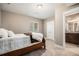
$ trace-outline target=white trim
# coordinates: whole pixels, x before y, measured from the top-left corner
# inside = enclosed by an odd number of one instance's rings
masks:
[[[66,43],[65,40],[66,42],[65,35],[65,27],[66,29],[65,23],[66,25],[65,18],[65,13],[63,13],[63,46],[64,48]]]

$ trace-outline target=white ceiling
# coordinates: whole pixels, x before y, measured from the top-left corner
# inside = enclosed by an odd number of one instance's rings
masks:
[[[47,3],[43,4],[42,8],[37,8],[37,3],[13,3],[9,4],[5,3],[0,5],[2,5],[2,10],[3,10],[7,11],[21,14],[34,17],[36,18],[45,19],[49,17],[54,16],[55,12],[54,14],[55,10],[54,10],[57,4],[53,3]],[[69,3],[69,5],[70,5],[70,4]]]
[[[66,12],[65,11],[65,16],[67,16],[79,13],[79,7],[78,7],[71,9]]]

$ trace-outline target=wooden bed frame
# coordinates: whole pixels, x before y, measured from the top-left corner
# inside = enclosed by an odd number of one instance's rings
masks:
[[[33,44],[33,45],[23,48],[16,50],[8,52],[9,53],[1,54],[0,56],[21,56],[25,54],[38,49],[43,48],[45,49],[46,48],[45,44],[45,40],[43,36],[42,42],[40,42],[32,38],[32,34],[30,33],[31,34],[25,33],[23,34],[28,35],[30,35],[31,41],[32,45]],[[37,43],[35,44],[32,43]]]

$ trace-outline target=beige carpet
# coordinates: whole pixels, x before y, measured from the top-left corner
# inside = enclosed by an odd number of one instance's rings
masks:
[[[37,50],[29,53],[23,56],[78,56],[79,54],[79,47],[73,44],[71,44],[67,43],[65,48],[62,48],[57,45],[51,40],[46,40],[46,50],[42,49]]]

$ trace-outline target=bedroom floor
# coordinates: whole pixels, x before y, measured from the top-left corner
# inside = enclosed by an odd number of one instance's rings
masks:
[[[54,43],[52,40],[46,40],[46,50],[42,49],[37,50],[32,52],[25,55],[23,56],[79,56],[79,46],[67,43],[66,46],[66,48],[62,48]]]

